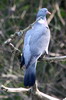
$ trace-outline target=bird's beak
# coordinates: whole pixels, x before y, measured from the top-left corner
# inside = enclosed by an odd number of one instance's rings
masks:
[[[51,12],[47,11],[47,14],[51,15]]]

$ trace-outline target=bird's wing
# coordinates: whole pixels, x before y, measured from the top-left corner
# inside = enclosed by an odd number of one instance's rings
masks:
[[[45,50],[46,52],[47,53],[48,53],[48,49],[50,38],[50,32],[49,28],[42,25],[37,26],[33,31],[33,34],[30,39],[30,48],[32,55],[41,55]]]
[[[24,46],[28,44],[30,39],[31,33],[31,29],[27,31],[25,35],[24,42]]]
[[[31,29],[27,31],[25,35],[24,42],[23,50],[23,54],[25,61],[25,65],[27,65],[31,57],[30,47],[29,44],[32,32],[31,33]]]

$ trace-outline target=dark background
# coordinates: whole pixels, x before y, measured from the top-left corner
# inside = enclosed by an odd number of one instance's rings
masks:
[[[23,82],[24,72],[23,68],[21,71],[19,67],[18,52],[14,52],[14,49],[9,45],[4,45],[4,42],[13,34],[17,31],[21,30],[25,28],[29,25],[35,21],[37,11],[42,7],[44,7],[48,8],[48,9],[53,15],[53,11],[56,10],[55,5],[57,4],[59,8],[54,15],[53,18],[49,24],[49,25],[51,32],[51,40],[49,48],[49,55],[54,56],[62,56],[66,55],[66,0],[0,0],[0,85],[2,85],[2,84],[9,87],[24,87]],[[39,61],[37,67],[37,76],[38,86],[41,91],[48,94],[52,96],[54,96],[61,99],[66,97],[66,61]],[[31,96],[29,94],[23,93],[8,93],[0,90],[0,100],[31,100]],[[16,45],[21,52],[22,49],[24,35],[23,36],[17,37],[15,37],[12,41],[12,43],[15,47]],[[46,17],[49,18],[49,16]]]

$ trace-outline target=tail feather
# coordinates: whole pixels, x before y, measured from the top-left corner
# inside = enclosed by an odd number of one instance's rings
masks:
[[[24,78],[24,85],[27,86],[33,86],[35,84],[36,74],[36,70],[35,63],[31,65],[26,69],[26,70]]]
[[[24,58],[24,56],[22,54],[20,61],[20,70],[22,68],[25,63]]]

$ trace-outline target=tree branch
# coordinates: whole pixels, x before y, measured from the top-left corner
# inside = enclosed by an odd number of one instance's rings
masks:
[[[37,88],[36,95],[40,97],[38,98],[43,98],[41,99],[45,98],[51,100],[60,100],[60,99],[50,96],[42,92],[40,92]]]
[[[56,8],[58,16],[62,24],[65,26],[65,22],[61,15],[58,3],[56,3]]]
[[[44,99],[45,98],[49,100],[61,100],[54,97],[48,95],[44,93],[39,91],[38,88],[34,88],[33,91],[33,93],[41,99]],[[23,87],[17,88],[9,88],[3,85],[2,84],[1,89],[8,92],[27,92],[31,90],[31,88],[21,88]]]
[[[26,92],[30,90],[32,88],[21,88],[23,87],[17,88],[9,88],[3,85],[2,84],[1,89],[8,92]]]
[[[61,61],[66,60],[66,56],[59,56],[55,57],[43,57],[42,61],[43,60],[50,61]]]

